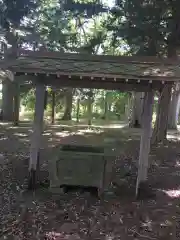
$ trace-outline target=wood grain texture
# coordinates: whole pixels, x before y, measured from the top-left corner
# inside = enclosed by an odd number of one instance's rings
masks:
[[[97,56],[82,54],[65,53],[51,52],[41,52],[21,51],[16,59],[0,60],[0,68],[9,70],[13,72],[20,73],[34,73],[64,75],[80,76],[84,77],[89,76],[93,77],[110,78],[126,78],[147,80],[152,79],[152,81],[158,80],[159,81],[165,80],[166,81],[179,81],[180,73],[180,62],[176,60],[165,59],[161,59],[156,57],[142,57],[108,56],[99,55]]]

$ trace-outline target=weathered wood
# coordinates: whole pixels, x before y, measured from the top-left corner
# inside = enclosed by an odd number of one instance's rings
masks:
[[[26,67],[24,62],[24,68],[22,68],[23,64],[23,62],[18,63],[14,62],[9,63],[6,67],[2,65],[2,69],[8,68],[11,71],[16,75],[24,75],[25,73],[29,75],[33,75],[35,74],[39,75],[55,77],[56,76],[62,76],[58,77],[60,82],[63,78],[71,76],[72,78],[76,77],[74,78],[80,77],[81,79],[86,78],[93,77],[95,81],[95,79],[99,78],[102,80],[101,85],[104,79],[104,78],[113,80],[114,79],[119,80],[117,79],[124,80],[128,79],[135,82],[139,80],[142,81],[139,85],[141,85],[144,80],[147,84],[147,81],[158,82],[162,82],[166,81],[168,83],[179,82],[180,73],[180,69],[179,72],[175,76],[175,69],[171,69],[171,74],[164,76],[166,73],[161,74],[157,75],[139,75],[138,72],[136,74],[132,74],[130,71],[131,67],[130,65],[123,73],[123,69],[119,72],[114,73],[110,71],[106,68],[101,69],[97,72],[89,69],[87,72],[85,68],[84,68],[85,66],[81,66],[82,70],[78,72],[75,68],[70,70],[65,71],[61,69],[58,69],[58,67],[54,68],[54,65],[56,65],[56,62],[51,63],[51,65],[48,69],[45,61],[43,64],[37,62],[33,62],[33,61],[28,64],[30,65]],[[66,63],[66,67],[67,69],[70,64],[71,63]],[[122,66],[118,66],[118,70],[120,67],[120,70]],[[36,69],[34,66],[37,64]],[[115,80],[111,82],[115,83]],[[87,64],[86,68],[88,68]],[[1,63],[0,66],[1,68]]]
[[[2,87],[2,107],[3,117],[3,121],[11,121],[9,122],[13,121],[13,100],[14,90],[14,86],[12,82],[7,79],[6,78],[3,82]]]
[[[142,118],[142,122],[143,128],[141,137],[140,148],[139,160],[138,173],[136,188],[136,196],[138,196],[139,190],[139,185],[147,180],[148,168],[148,160],[150,149],[150,141],[152,129],[152,115],[153,97],[153,93],[152,91],[150,92],[145,93],[144,100],[143,113]]]
[[[86,54],[66,53],[62,53],[55,51],[34,51],[19,49],[18,51],[18,55],[20,56],[35,57],[39,58],[38,57],[42,58],[42,57],[46,58],[65,59],[81,60],[86,61],[96,61],[105,62],[107,61],[111,63],[113,62],[124,63],[138,63],[155,64],[159,63],[161,64],[170,65],[179,64],[179,62],[177,59],[163,58],[158,57],[154,56],[123,56],[103,55],[94,55]]]
[[[70,79],[69,80],[68,76],[64,76],[62,79],[57,78],[57,79],[53,77],[53,81],[51,77],[47,77],[44,79],[44,83],[50,86],[54,86],[62,88],[63,87],[67,87],[71,86],[73,88],[88,88],[101,89],[112,90],[116,90],[125,91],[123,92],[129,91],[146,92],[153,88],[155,90],[159,90],[162,86],[161,82],[153,82],[152,84],[147,82],[148,81],[143,81],[139,83],[132,81],[128,81],[128,83],[122,80],[121,81],[117,80],[116,83],[112,78],[111,80],[107,79],[103,80],[98,78],[93,80],[92,80],[88,77],[81,79],[79,77],[75,76]]]
[[[138,79],[148,81],[150,80],[155,81],[179,81],[180,74],[179,63],[177,62],[172,65],[172,61],[167,60],[170,64],[166,64],[162,61],[155,62],[151,61],[129,60],[125,60],[132,58],[125,57],[124,62],[117,57],[113,57],[109,58],[109,56],[101,56],[83,55],[83,57],[78,54],[68,54],[61,55],[57,58],[53,56],[54,52],[50,53],[45,52],[46,55],[41,56],[41,52],[37,56],[30,52],[26,55],[20,56],[16,59],[9,60],[3,59],[5,60],[0,61],[0,65],[2,69],[8,69],[13,72],[24,73],[48,74],[57,75],[66,75],[79,76],[83,77],[85,76],[105,78],[133,79],[138,80]],[[51,58],[45,56],[49,54],[52,54]],[[29,54],[32,55],[32,56],[27,55]]]
[[[44,85],[38,82],[37,81],[36,90],[36,95],[35,112],[34,117],[33,132],[31,138],[30,154],[29,167],[29,189],[35,189],[37,183],[38,173],[38,165],[39,153],[41,145],[41,141],[43,128],[43,120],[44,110],[45,90],[46,90]]]

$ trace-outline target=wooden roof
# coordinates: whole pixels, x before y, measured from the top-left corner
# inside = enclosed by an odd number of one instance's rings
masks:
[[[0,69],[7,69],[18,75],[25,74],[44,75],[57,77],[82,79],[89,78],[92,80],[98,79],[100,85],[100,79],[102,88],[102,81],[105,80],[112,81],[112,83],[120,81],[126,81],[130,80],[132,83],[143,82],[140,80],[151,82],[170,82],[179,81],[180,77],[180,62],[167,59],[162,59],[154,57],[133,57],[117,56],[91,55],[70,53],[66,53],[39,51],[37,52],[21,50],[16,58],[8,58],[0,61]]]

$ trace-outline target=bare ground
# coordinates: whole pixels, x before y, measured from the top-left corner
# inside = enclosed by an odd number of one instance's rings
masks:
[[[85,127],[65,126],[50,126],[45,129],[41,154],[41,180],[48,178],[47,167],[47,160],[53,157],[53,145],[63,142],[82,141],[82,135],[98,144],[103,141],[114,148],[117,154],[115,169],[114,181],[118,184],[103,199],[99,200],[87,193],[70,192],[66,194],[56,195],[49,193],[47,188],[40,188],[34,193],[26,191],[27,186],[29,147],[29,142],[31,131],[29,123],[23,123],[17,128],[11,127],[11,125],[0,125],[0,151],[6,157],[0,161],[0,239],[13,239],[17,240],[26,239],[32,240],[39,239],[72,240],[81,239],[102,240],[160,239],[165,240],[178,239],[180,230],[179,204],[180,194],[180,146],[177,140],[178,135],[173,133],[173,138],[164,146],[152,147],[150,159],[151,166],[149,170],[149,182],[156,195],[139,200],[135,200],[135,186],[137,171],[137,164],[139,148],[139,138],[140,134],[139,130],[124,128],[121,129],[116,126],[113,128],[99,128],[94,131],[86,131]]]

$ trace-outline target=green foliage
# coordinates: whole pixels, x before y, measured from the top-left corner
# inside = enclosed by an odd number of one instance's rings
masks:
[[[162,20],[162,14],[166,13],[165,6],[154,1],[149,1],[145,4],[140,0],[136,1],[130,0],[121,1],[118,5],[110,10],[99,1],[91,0],[68,0],[64,1],[54,0],[41,0],[37,2],[37,7],[32,11],[33,6],[27,0],[23,2],[28,8],[28,12],[24,11],[19,18],[27,17],[23,24],[30,34],[26,40],[36,49],[42,45],[51,50],[66,52],[66,51],[94,54],[100,53],[116,55],[130,54],[134,53],[139,54],[151,54],[160,53],[159,48],[162,51],[167,35],[167,27]],[[93,111],[97,118],[104,116],[107,110],[110,116],[118,114],[123,115],[126,103],[128,98],[128,94],[121,93],[117,91],[112,91],[81,89],[74,90],[74,101],[73,103],[74,115],[76,111],[76,101],[79,97],[81,101],[80,114],[85,116],[87,112],[87,104],[89,97],[89,93],[92,93]],[[33,109],[34,105],[34,90],[24,91],[22,103],[29,109]],[[64,104],[64,98],[66,94],[66,90],[62,89],[56,94],[56,105],[57,111],[61,111]],[[47,110],[50,111],[51,107],[51,101],[49,97]],[[51,89],[48,89],[50,97],[51,95]],[[155,11],[152,10],[155,5]],[[25,41],[22,37],[22,43]],[[22,2],[19,0],[17,2]]]
[[[9,30],[9,26],[12,25],[18,27],[22,19],[30,13],[31,13],[32,10],[36,8],[36,2],[33,0],[2,0],[0,3],[0,26],[4,29]]]
[[[97,1],[90,1],[86,0],[82,1],[66,1],[66,3],[50,0],[42,0],[38,2],[38,7],[32,15],[34,32],[39,36],[39,43],[44,45],[47,48],[51,50],[62,51],[70,51],[83,52],[91,54],[96,54],[100,52],[107,54],[122,54],[118,44],[123,44],[122,40],[117,41],[113,46],[113,44],[109,45],[109,40],[113,38],[113,34],[109,33],[105,25],[108,18],[108,9]],[[115,115],[117,111],[121,112],[118,105],[115,104],[118,100],[120,94],[115,91],[108,91],[100,90],[78,89],[74,90],[73,114],[76,115],[76,104],[77,98],[80,98],[80,116],[87,116],[87,106],[90,92],[92,94],[91,98],[93,105],[93,110],[96,117],[100,117],[104,116],[105,98],[106,92],[108,96],[108,104],[109,108],[108,111]],[[56,109],[58,112],[62,112],[66,90],[61,89],[56,94]],[[23,104],[31,110],[34,105],[34,90],[23,95]],[[47,111],[50,111],[51,107],[51,96],[48,101]],[[51,89],[48,89],[50,97],[51,95]],[[29,21],[26,26],[31,24]]]
[[[21,104],[25,106],[26,110],[33,111],[34,111],[35,103],[35,89],[30,89],[27,93],[23,94],[22,93],[22,98],[21,98],[22,100]]]
[[[99,13],[106,12],[108,11],[108,7],[107,9],[99,0],[66,0],[65,4],[64,5],[64,10],[67,11],[73,12],[73,15],[76,16],[82,15],[87,18],[93,18],[94,15],[98,15]]]
[[[179,18],[179,14],[177,10],[180,6],[180,1],[177,0],[171,1],[166,0],[162,1],[152,0],[148,1],[138,0],[137,1],[131,0],[127,0],[123,1],[117,1],[117,6],[111,9],[111,13],[112,13],[107,22],[106,25],[109,31],[113,31],[115,38],[120,37],[125,40],[130,47],[130,54],[147,55],[162,55],[167,54],[167,49],[170,45],[172,48],[176,48],[179,46],[180,32]]]

